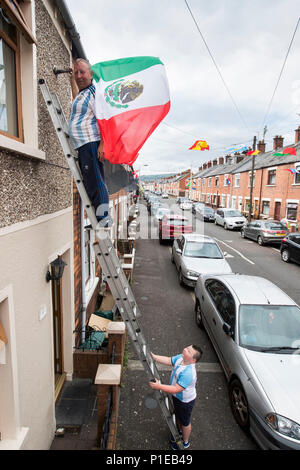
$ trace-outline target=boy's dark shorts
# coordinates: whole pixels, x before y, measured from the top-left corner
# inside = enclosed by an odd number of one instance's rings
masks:
[[[174,407],[174,411],[177,418],[183,426],[187,426],[190,424],[191,416],[192,411],[195,403],[195,399],[191,401],[186,403],[181,401],[175,397],[173,396],[172,396]]]

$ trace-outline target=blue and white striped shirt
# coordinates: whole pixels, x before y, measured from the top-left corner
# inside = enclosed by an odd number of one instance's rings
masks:
[[[95,87],[93,84],[78,93],[72,104],[71,115],[69,123],[69,134],[72,139],[74,146],[76,149],[90,142],[93,142],[101,140],[101,136],[95,113]]]
[[[183,402],[190,402],[196,398],[196,387],[197,376],[196,372],[195,363],[187,365],[182,365],[183,361],[182,354],[180,354],[171,358],[172,364],[174,367],[170,380],[170,385],[174,385],[179,384],[185,390],[173,395],[178,399]]]

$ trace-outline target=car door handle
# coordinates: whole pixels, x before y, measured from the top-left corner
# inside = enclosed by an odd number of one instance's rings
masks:
[[[213,317],[213,320],[212,320],[215,325],[216,325],[216,321]]]

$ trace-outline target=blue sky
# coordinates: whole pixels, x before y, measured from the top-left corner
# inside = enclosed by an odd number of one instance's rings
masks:
[[[66,0],[88,59],[93,64],[101,61],[141,55],[158,56],[164,62],[169,82],[171,97],[171,111],[144,145],[134,166],[145,174],[182,171],[190,167],[195,171],[205,161],[224,155],[227,148],[237,143],[251,144],[254,135],[262,139],[264,119],[300,14],[299,0],[187,0],[194,16],[232,97],[228,93],[196,27],[184,0],[84,0]],[[280,134],[284,136],[286,145],[294,142],[294,131],[300,124],[300,79],[299,68],[300,46],[300,30],[299,26],[271,107],[265,123],[268,129],[266,134],[267,150],[271,148],[274,135]],[[206,140],[210,146],[210,151],[188,151],[189,147],[198,139]]]

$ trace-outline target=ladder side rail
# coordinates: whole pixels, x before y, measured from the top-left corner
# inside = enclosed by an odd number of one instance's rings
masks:
[[[155,376],[160,381],[158,371],[156,365],[147,349],[148,347],[139,327],[135,328],[138,324],[134,314],[130,315],[130,313],[133,309],[132,302],[137,310],[138,308],[129,284],[125,275],[122,269],[114,248],[111,242],[107,244],[100,243],[99,236],[97,236],[98,240],[99,251],[96,253],[103,271],[107,274],[109,284],[115,299],[119,310],[126,323],[135,348],[145,370],[151,377]],[[95,212],[92,207],[84,186],[82,177],[76,161],[77,157],[76,153],[72,145],[66,126],[66,121],[58,102],[57,97],[53,98],[44,80],[39,81],[41,91],[61,145],[74,179],[81,198],[89,217],[92,226],[97,233],[97,228],[98,222],[96,218]],[[182,444],[178,431],[171,414],[170,397],[165,393],[161,391],[156,391],[157,399],[170,430],[175,438],[177,445],[181,450]],[[104,261],[105,257],[114,259],[114,263],[109,264]],[[107,235],[103,239],[107,239]],[[106,252],[106,256],[102,255]]]

